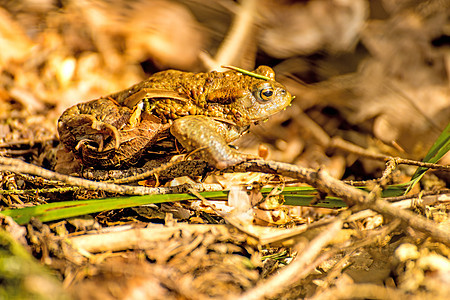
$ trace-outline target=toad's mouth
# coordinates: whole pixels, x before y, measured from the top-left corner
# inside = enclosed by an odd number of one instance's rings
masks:
[[[249,109],[248,112],[248,119],[251,123],[258,124],[258,122],[266,122],[270,116],[274,115],[282,111],[287,109],[288,107],[292,105],[292,102],[295,97],[296,96],[290,96],[289,94],[289,100],[285,102],[281,101],[277,103],[272,103],[266,107],[253,107],[253,109]]]

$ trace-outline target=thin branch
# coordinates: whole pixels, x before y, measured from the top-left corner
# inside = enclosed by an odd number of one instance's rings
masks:
[[[18,159],[15,159],[0,157],[0,171],[8,171],[18,173],[25,173],[43,177],[47,179],[60,181],[70,185],[78,186],[92,190],[102,190],[108,192],[121,194],[134,195],[166,194],[177,193],[188,193],[190,188],[200,191],[213,190],[220,190],[223,188],[219,185],[209,185],[205,186],[201,184],[188,185],[186,184],[168,188],[164,187],[151,188],[140,186],[116,185],[116,184],[92,181],[81,178],[70,176],[58,173],[30,164],[24,162]]]
[[[344,140],[340,138],[333,138],[331,141],[329,146],[332,148],[338,149],[371,159],[385,161],[394,160],[398,164],[402,164],[411,165],[433,169],[436,169],[450,172],[450,165],[444,165],[432,163],[429,163],[397,157],[388,156],[377,153],[370,151]]]
[[[263,299],[269,297],[274,297],[281,292],[294,283],[297,282],[309,274],[309,272],[301,272],[307,267],[312,265],[324,246],[326,246],[338,233],[341,229],[344,221],[340,218],[328,226],[315,238],[314,238],[302,252],[301,255],[297,255],[294,261],[284,268],[280,270],[278,274],[269,278],[268,280],[260,281],[257,285],[240,296],[238,299]]]
[[[416,166],[421,167],[440,170],[450,172],[450,165],[444,165],[432,163],[423,162],[412,160],[396,157],[392,157],[389,159],[393,159],[398,164],[403,164]]]

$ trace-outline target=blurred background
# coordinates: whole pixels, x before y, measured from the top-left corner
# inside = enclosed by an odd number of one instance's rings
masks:
[[[67,107],[124,89],[158,71],[172,68],[196,72],[219,70],[221,65],[232,65],[251,70],[262,64],[274,67],[279,81],[296,97],[291,107],[260,126],[252,128],[250,134],[236,142],[243,152],[257,154],[261,144],[269,149],[269,158],[315,168],[323,165],[337,178],[361,179],[379,176],[385,163],[366,160],[330,147],[330,138],[338,137],[375,152],[420,160],[450,120],[450,1],[384,0],[322,0],[300,1],[276,0],[209,0],[146,0],[124,1],[102,0],[31,0],[13,1],[1,0],[0,5],[0,151],[9,156],[26,155],[31,162],[52,167],[54,163],[53,149],[57,143],[56,120]]]

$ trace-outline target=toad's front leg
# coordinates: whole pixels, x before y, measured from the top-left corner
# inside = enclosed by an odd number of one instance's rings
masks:
[[[209,117],[198,115],[181,117],[174,121],[170,129],[171,133],[181,144],[187,151],[195,151],[195,155],[199,156],[210,164],[218,169],[223,169],[247,160],[249,156],[241,153],[227,144],[241,135],[242,131],[226,123],[216,121]]]

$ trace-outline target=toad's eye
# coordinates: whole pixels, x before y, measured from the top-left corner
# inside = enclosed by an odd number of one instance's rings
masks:
[[[261,101],[262,102],[266,102],[271,100],[274,94],[274,90],[272,86],[267,86],[267,85],[258,89],[256,95],[257,99]]]

